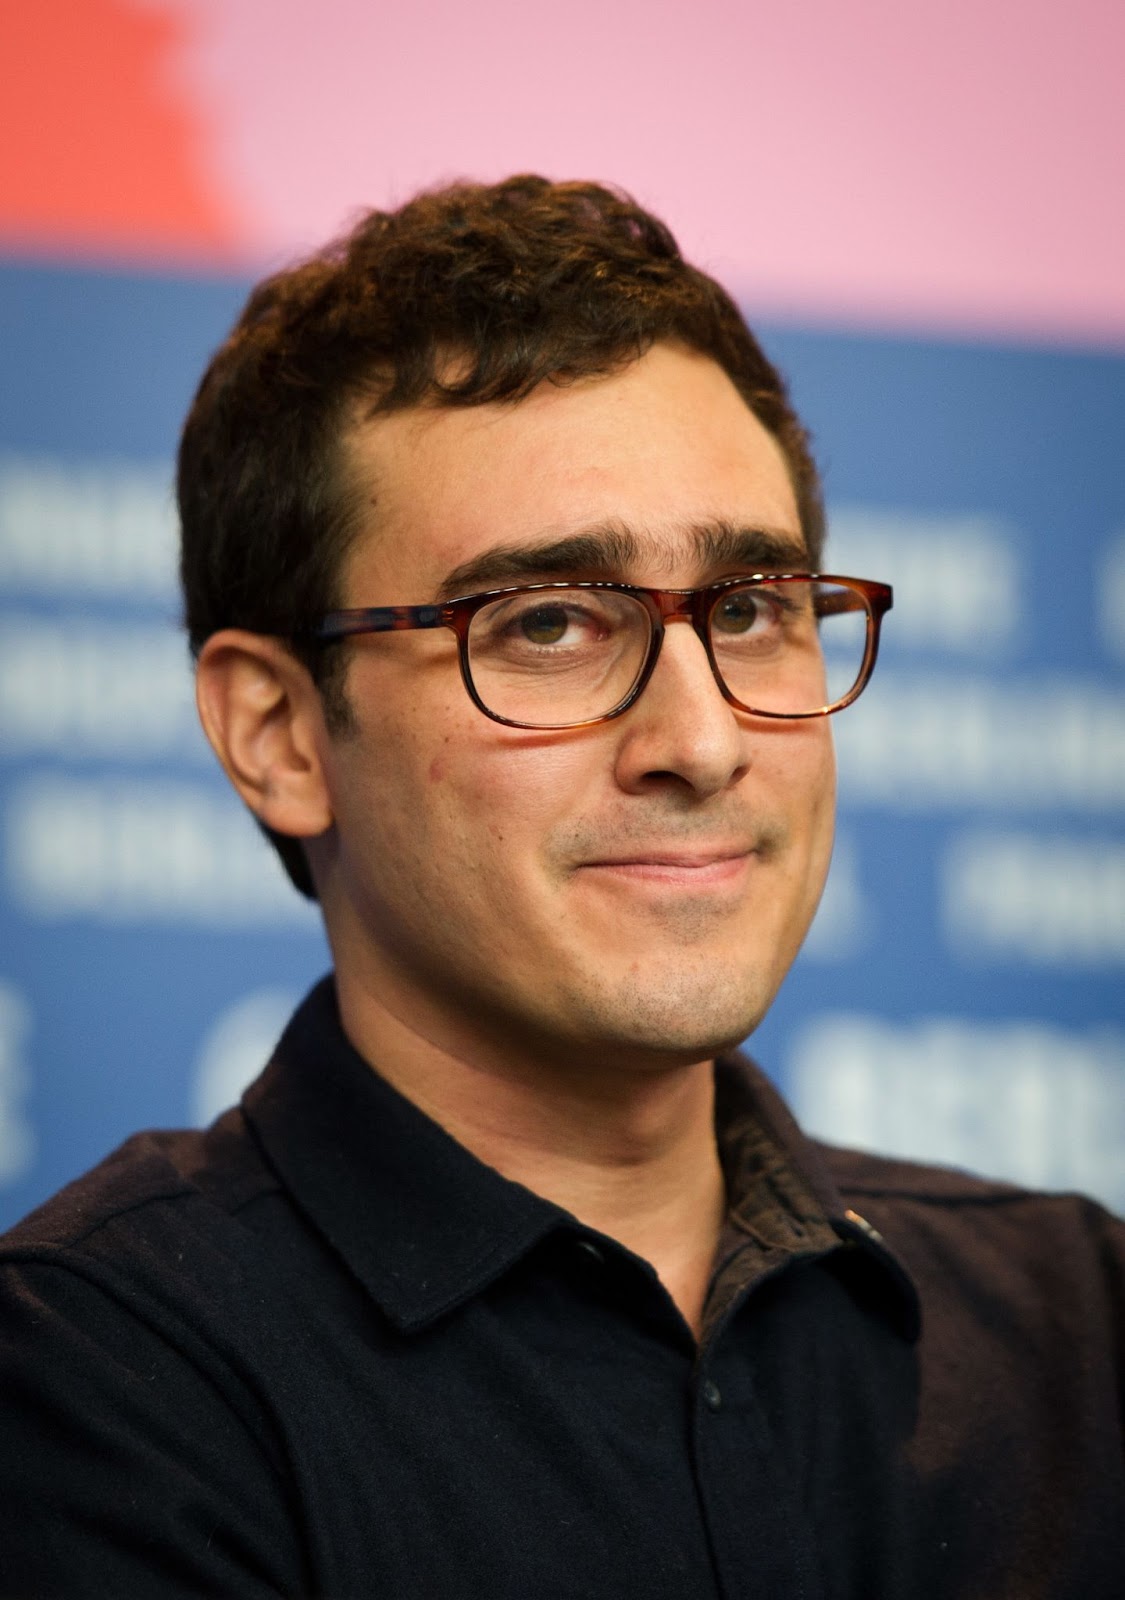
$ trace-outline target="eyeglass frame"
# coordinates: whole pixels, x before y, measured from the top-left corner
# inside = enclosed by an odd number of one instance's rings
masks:
[[[447,627],[457,636],[460,674],[471,701],[487,718],[505,726],[534,731],[561,731],[595,726],[623,715],[639,699],[650,679],[660,656],[667,621],[680,618],[689,621],[703,644],[712,673],[724,699],[736,709],[753,716],[785,721],[802,720],[833,714],[853,703],[866,688],[876,664],[882,618],[893,606],[893,588],[883,582],[821,573],[789,572],[752,574],[730,578],[698,588],[674,589],[652,588],[605,580],[559,581],[503,587],[431,604],[351,608],[328,613],[311,631],[312,642],[327,645],[366,634]],[[482,700],[473,681],[469,660],[469,631],[474,615],[490,603],[515,594],[556,592],[562,590],[589,590],[625,594],[641,602],[650,619],[650,640],[643,664],[628,694],[606,714],[559,724],[531,724],[508,718],[490,709]],[[745,705],[730,690],[715,659],[708,620],[723,594],[738,589],[795,582],[835,584],[860,595],[866,620],[865,652],[859,672],[849,693],[837,701],[811,711],[792,713],[763,710]],[[825,609],[820,615],[851,608],[838,606]]]

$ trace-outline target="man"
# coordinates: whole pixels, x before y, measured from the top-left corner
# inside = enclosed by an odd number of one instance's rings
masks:
[[[867,683],[889,591],[871,580],[821,578],[822,512],[808,445],[780,382],[722,289],[683,262],[664,227],[609,190],[523,178],[490,188],[458,187],[367,218],[342,245],[260,287],[205,377],[185,429],[180,464],[184,584],[203,724],[232,782],[325,915],[335,972],[301,1007],[259,1083],[208,1132],[144,1135],[13,1231],[3,1253],[2,1579],[5,1594],[516,1596],[1109,1596],[1125,1574],[1121,1382],[1123,1229],[1093,1206],[809,1145],[751,1064],[729,1056],[767,1009],[812,919],[831,854],[834,778],[829,718]]]

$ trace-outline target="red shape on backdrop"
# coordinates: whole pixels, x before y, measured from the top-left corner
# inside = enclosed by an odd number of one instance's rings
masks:
[[[216,178],[207,173],[207,118],[175,77],[175,56],[185,37],[186,23],[168,12],[142,9],[124,0],[2,0],[0,24],[0,245],[20,249],[86,254],[208,259],[233,258],[238,231]]]

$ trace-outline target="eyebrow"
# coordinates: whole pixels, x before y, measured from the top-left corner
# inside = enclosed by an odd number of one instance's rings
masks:
[[[701,571],[734,566],[747,573],[802,570],[808,559],[802,539],[792,533],[770,528],[742,526],[720,520],[693,526],[677,538],[643,539],[624,525],[607,523],[559,538],[537,542],[496,545],[450,570],[435,597],[438,602],[504,585],[562,578],[628,581],[623,574],[654,557],[669,565],[688,555]]]

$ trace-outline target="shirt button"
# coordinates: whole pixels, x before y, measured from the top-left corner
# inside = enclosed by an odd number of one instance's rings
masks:
[[[883,1243],[883,1237],[879,1231],[860,1214],[849,1208],[844,1213],[846,1219],[859,1229],[867,1236],[877,1243]]]
[[[712,1380],[706,1380],[702,1386],[702,1397],[709,1410],[716,1414],[721,1409],[722,1403],[721,1393],[717,1385]]]

